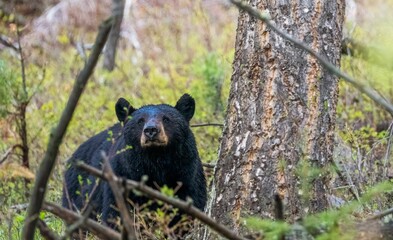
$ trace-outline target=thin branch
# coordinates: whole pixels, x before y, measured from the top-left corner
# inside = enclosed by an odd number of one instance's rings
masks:
[[[384,170],[383,168],[384,175],[382,175],[386,178],[387,178],[388,172],[388,165],[390,157],[389,158],[390,154],[392,145],[393,137],[393,122],[389,124],[388,130],[389,134],[388,136],[388,140],[386,152],[383,160]]]
[[[194,124],[189,126],[192,127],[201,127],[210,126],[214,126],[223,127],[224,125],[225,124],[217,123],[204,123],[202,124]]]
[[[59,239],[59,238],[56,233],[55,233],[49,229],[49,228],[43,220],[39,219],[37,223],[38,228],[42,237],[47,240],[55,240]]]
[[[357,89],[361,92],[365,94],[376,103],[378,104],[393,116],[393,105],[384,98],[374,90],[370,88],[358,81],[357,81],[342,71],[327,60],[322,56],[317,53],[311,48],[307,46],[302,42],[294,38],[288,34],[277,28],[270,20],[270,15],[267,13],[263,13],[253,8],[247,4],[240,0],[230,0],[233,4],[250,15],[262,21],[275,32],[283,38],[289,41],[299,48],[304,50],[314,57],[329,71],[333,74],[343,79],[347,82],[351,84]]]
[[[116,204],[119,209],[120,214],[126,231],[127,237],[128,240],[135,240],[137,239],[136,234],[135,227],[129,213],[130,213],[125,202],[123,192],[127,190],[119,184],[119,180],[118,178],[114,173],[111,167],[109,162],[109,158],[106,156],[104,152],[101,153],[103,160],[104,158],[104,174],[105,178],[108,182],[111,188],[115,198]]]
[[[21,144],[17,144],[13,146],[6,151],[3,155],[0,160],[0,164],[1,164],[6,161],[8,157],[16,148],[21,148],[19,149],[23,150],[23,146]]]
[[[103,225],[102,225],[95,221],[91,219],[86,219],[85,223],[79,226],[82,228],[88,231],[89,231],[96,236],[102,239],[120,240],[120,234],[112,229]],[[45,202],[43,205],[43,210],[47,211],[57,216],[62,219],[66,222],[68,223],[72,223],[77,221],[82,218],[84,218],[82,216],[70,210],[61,207],[53,203]]]
[[[18,49],[18,53],[20,57],[21,68],[22,84],[24,95],[23,101],[26,101],[24,100],[28,99],[28,94],[26,84],[26,83],[25,64],[22,47],[21,46],[20,37],[21,39],[19,27],[17,25],[16,30],[17,35]]]
[[[147,197],[164,202],[178,208],[189,215],[194,217],[198,219],[205,224],[222,236],[228,239],[235,240],[246,240],[246,238],[239,236],[234,232],[230,229],[223,225],[217,222],[201,211],[190,203],[182,200],[168,197],[162,194],[158,191],[152,188],[145,185],[145,184],[128,179],[124,179],[127,188],[131,189],[135,189],[145,194]],[[103,172],[82,162],[77,162],[76,166],[88,172],[94,176],[108,181],[107,176],[103,174]],[[118,178],[114,180],[120,183],[121,179]]]
[[[18,52],[18,46],[17,46],[13,43],[11,42],[10,38],[4,35],[0,35],[0,44],[2,44],[7,47],[10,48],[15,51]]]
[[[208,168],[214,169],[216,165],[216,164],[202,163],[202,166]]]
[[[388,215],[393,214],[393,208],[389,208],[391,209],[388,209],[384,211],[374,215],[366,219],[366,221],[371,220],[381,219],[382,218]]]
[[[360,201],[359,194],[354,184],[348,171],[345,167],[345,165],[343,166],[346,174],[344,176],[342,169],[340,168],[338,163],[333,159],[332,163],[335,171],[341,180],[347,184],[350,192],[357,201]]]
[[[70,96],[56,129],[51,134],[46,153],[43,160],[42,160],[36,175],[36,180],[32,191],[29,205],[26,216],[22,234],[22,239],[26,240],[33,239],[37,221],[43,202],[48,180],[54,166],[59,147],[80,97],[85,87],[87,82],[93,71],[107,39],[112,23],[112,19],[110,18],[101,25],[93,50],[84,68],[80,73],[77,78]]]
[[[87,209],[79,219],[75,221],[70,225],[67,228],[64,235],[61,239],[61,240],[68,239],[69,236],[75,231],[82,226],[85,225],[86,222],[92,212],[94,208],[91,204],[87,208]]]

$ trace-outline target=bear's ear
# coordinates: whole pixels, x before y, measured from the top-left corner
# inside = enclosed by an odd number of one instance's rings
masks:
[[[128,116],[132,114],[136,109],[131,106],[129,102],[125,99],[123,98],[119,98],[115,106],[115,109],[117,117],[120,122],[124,122],[127,120]]]
[[[195,110],[195,100],[188,94],[184,94],[177,102],[175,106],[176,109],[184,116],[187,121],[190,121],[194,114]]]

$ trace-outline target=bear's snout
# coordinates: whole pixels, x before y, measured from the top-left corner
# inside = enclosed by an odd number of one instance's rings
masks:
[[[165,131],[163,124],[155,119],[150,119],[144,126],[142,131],[141,140],[141,145],[143,148],[154,147],[163,147],[167,145],[168,143],[168,138]]]
[[[145,135],[150,141],[154,140],[160,131],[157,127],[158,126],[152,125],[148,126],[146,126],[143,131]]]

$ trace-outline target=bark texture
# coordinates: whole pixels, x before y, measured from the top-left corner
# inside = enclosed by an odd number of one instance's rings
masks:
[[[279,195],[285,204],[285,218],[290,222],[308,212],[315,212],[323,210],[328,207],[327,193],[328,193],[329,177],[323,169],[332,162],[335,118],[338,89],[338,79],[321,67],[315,59],[278,36],[261,22],[251,17],[246,13],[240,12],[238,24],[233,72],[225,126],[215,176],[211,214],[220,222],[241,231],[240,217],[252,215],[273,219],[275,210],[274,196]],[[339,65],[345,1],[311,0],[247,0],[250,5],[262,11],[268,11],[274,24],[311,47],[334,64]],[[306,165],[322,170],[317,174]]]

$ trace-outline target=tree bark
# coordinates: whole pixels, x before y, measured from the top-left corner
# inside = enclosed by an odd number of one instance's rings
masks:
[[[262,23],[244,12],[240,11],[237,31],[235,55],[226,119],[214,181],[211,214],[219,222],[232,227],[242,233],[241,218],[250,215],[275,219],[275,196],[280,196],[285,205],[285,219],[292,222],[298,217],[328,208],[329,175],[326,168],[332,163],[336,109],[338,90],[338,79],[320,66],[315,58],[280,37]],[[281,29],[308,45],[335,65],[339,65],[345,0],[330,1],[312,0],[295,1],[287,0],[276,1],[270,0],[247,0],[248,4],[262,11],[268,11],[274,24]]]

